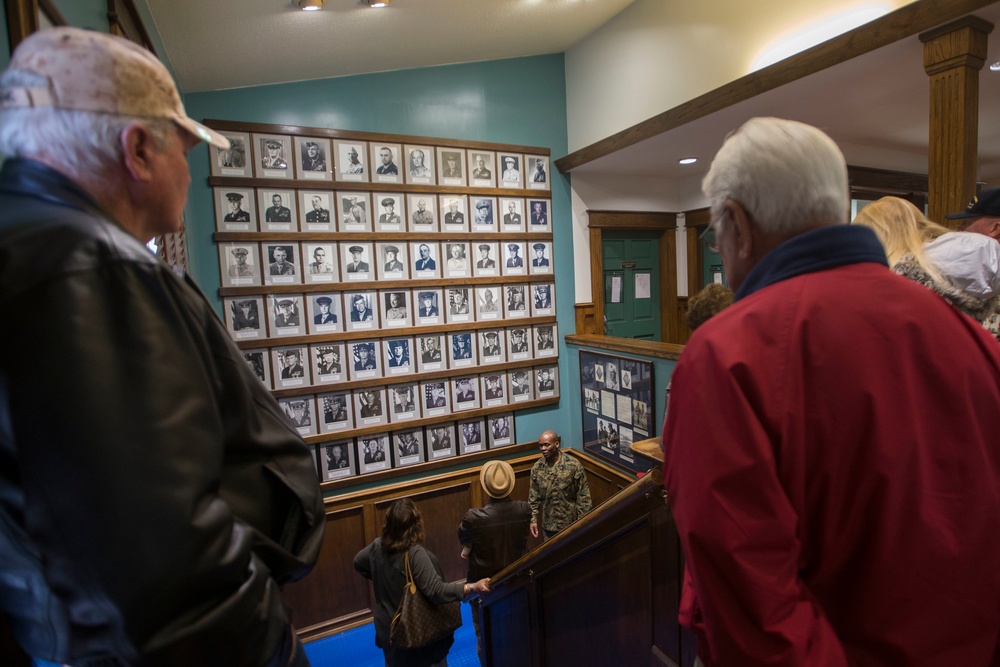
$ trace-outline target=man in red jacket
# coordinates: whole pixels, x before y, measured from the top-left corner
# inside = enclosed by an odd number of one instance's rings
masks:
[[[699,635],[699,656],[706,665],[882,665],[997,665],[1000,625],[1000,347],[987,331],[925,288],[890,273],[883,250],[869,229],[847,225],[849,197],[845,161],[834,143],[819,130],[800,123],[762,117],[746,123],[721,147],[702,186],[713,208],[710,229],[737,301],[695,331],[673,373],[670,410],[664,432],[665,478],[687,565],[680,620]]]

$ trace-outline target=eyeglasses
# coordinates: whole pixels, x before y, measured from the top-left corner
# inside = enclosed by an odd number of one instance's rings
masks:
[[[709,251],[715,253],[719,253],[719,247],[716,232],[714,226],[710,224],[699,237],[699,240],[704,243]]]

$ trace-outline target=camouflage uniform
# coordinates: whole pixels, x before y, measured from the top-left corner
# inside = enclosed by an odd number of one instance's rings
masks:
[[[558,461],[550,467],[542,456],[533,466],[530,476],[529,502],[531,509],[531,520],[538,522],[543,530],[550,534],[560,531],[591,510],[592,504],[589,487],[583,467],[578,460],[560,451]],[[541,504],[541,520],[538,519]]]

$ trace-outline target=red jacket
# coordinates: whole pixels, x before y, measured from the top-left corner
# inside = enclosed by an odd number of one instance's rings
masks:
[[[669,415],[665,429],[665,481],[688,566],[681,619],[699,635],[699,652],[707,665],[873,665],[899,667],[922,665],[995,665],[1000,627],[1000,346],[978,323],[956,311],[929,290],[891,273],[885,266],[856,257],[857,245],[872,242],[849,227],[811,232],[819,236],[780,247],[750,274],[738,301],[696,331],[673,372]]]

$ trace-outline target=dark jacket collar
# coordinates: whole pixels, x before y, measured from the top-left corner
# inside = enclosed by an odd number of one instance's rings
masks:
[[[0,192],[28,196],[51,203],[70,207],[93,214],[117,224],[116,220],[105,210],[84,190],[80,186],[63,174],[37,161],[25,158],[13,157],[5,160],[0,171]]]
[[[888,266],[884,250],[873,231],[860,225],[836,225],[808,231],[792,238],[765,255],[749,273],[736,294],[737,301],[769,285],[804,274],[817,272],[855,263],[874,262]]]

